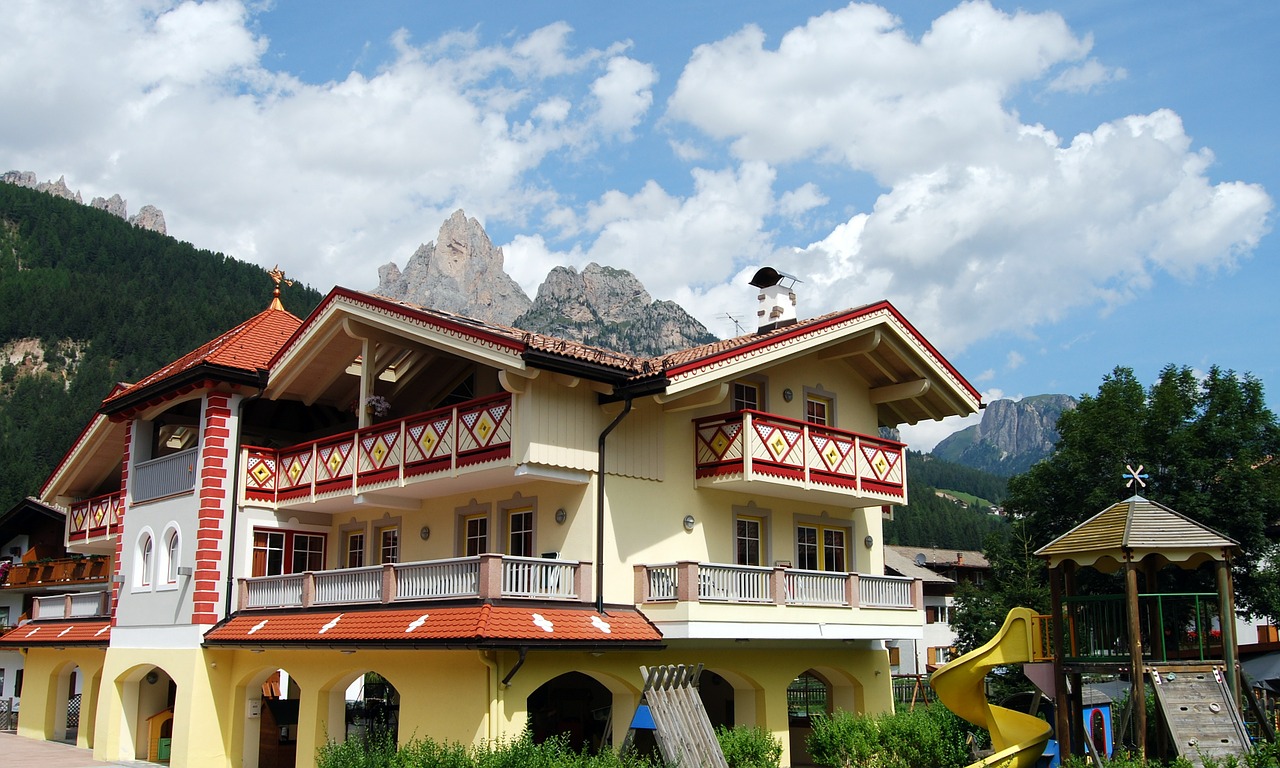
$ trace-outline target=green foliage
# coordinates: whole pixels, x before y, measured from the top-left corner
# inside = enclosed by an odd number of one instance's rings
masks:
[[[1007,529],[1006,519],[972,508],[967,509],[936,495],[935,490],[944,488],[985,498],[997,502],[1005,497],[1005,481],[988,473],[908,451],[908,488],[909,506],[894,507],[894,518],[885,522],[884,537],[887,544],[963,550],[979,550],[989,535],[1004,533]]]
[[[1267,536],[1267,526],[1280,520],[1280,424],[1266,406],[1262,383],[1256,378],[1213,367],[1202,378],[1189,368],[1170,365],[1161,371],[1159,381],[1146,390],[1128,368],[1117,368],[1104,379],[1095,396],[1084,396],[1076,409],[1064,413],[1057,424],[1061,437],[1054,455],[1011,480],[1006,509],[1028,520],[1034,546],[1041,546],[1089,517],[1133,493],[1121,475],[1125,464],[1144,465],[1149,478],[1140,493],[1236,540],[1242,549],[1231,561],[1239,609],[1280,622],[1280,544]]]
[[[439,743],[427,738],[414,738],[398,748],[393,737],[384,732],[349,739],[341,743],[329,742],[318,750],[316,768],[658,768],[647,759],[630,752],[619,754],[608,751],[596,753],[574,751],[569,745],[567,736],[554,737],[536,745],[527,731],[516,739],[481,743],[470,747],[455,743]]]
[[[1242,758],[1227,756],[1221,758],[1205,755],[1201,756],[1202,765],[1206,768],[1280,768],[1280,755],[1275,744],[1263,742],[1254,745]],[[1112,758],[1102,758],[1103,768],[1161,768],[1166,764],[1154,758],[1143,759],[1134,753],[1122,751]],[[1062,768],[1092,768],[1093,764],[1088,758],[1074,755],[1065,758],[1062,763]],[[1187,757],[1180,755],[1168,763],[1169,768],[1192,768],[1193,764]]]
[[[137,380],[265,309],[273,285],[261,268],[136,227],[108,213],[33,190],[0,183],[0,306],[0,344],[27,338],[41,340],[52,373],[27,375],[8,368],[0,369],[0,509],[7,509],[23,496],[35,493],[116,382]],[[300,286],[288,290],[284,301],[292,313],[304,317],[321,299],[317,292]]]
[[[963,653],[981,646],[993,637],[1003,624],[1008,613],[1013,607],[1025,606],[1039,613],[1048,613],[1050,600],[1045,562],[1033,554],[1036,547],[1028,521],[1018,520],[1011,525],[1007,536],[991,536],[983,550],[992,569],[981,587],[964,581],[956,587],[955,610],[952,626],[957,634],[957,649]]]
[[[729,768],[776,768],[780,764],[782,744],[773,734],[759,727],[740,726],[729,729],[721,725],[716,732],[716,736]]]
[[[933,768],[957,768],[968,763],[967,725],[940,703],[896,713],[875,716],[855,715],[842,711],[830,716],[813,719],[813,731],[806,743],[811,756],[821,765],[842,768],[915,768],[922,766]]]

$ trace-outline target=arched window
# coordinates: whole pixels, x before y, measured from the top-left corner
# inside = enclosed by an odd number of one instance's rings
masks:
[[[143,534],[139,543],[138,556],[138,563],[137,584],[144,587],[152,585],[153,554],[154,544],[152,535],[148,532]]]
[[[172,584],[177,583],[178,570],[180,563],[180,537],[179,532],[176,528],[169,531],[166,538],[165,569],[167,583]]]

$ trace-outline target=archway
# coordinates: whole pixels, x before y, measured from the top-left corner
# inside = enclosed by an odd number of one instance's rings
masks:
[[[80,667],[75,662],[68,662],[57,668],[50,683],[50,698],[52,722],[47,730],[50,740],[76,744],[80,721],[81,707],[84,678]]]
[[[792,765],[812,765],[813,761],[807,750],[806,741],[812,730],[813,718],[832,713],[832,687],[827,677],[810,668],[794,678],[787,690],[787,698],[790,750]]]
[[[328,688],[328,708],[325,739],[334,742],[340,742],[353,738],[380,738],[388,734],[393,742],[398,739],[399,724],[400,694],[396,687],[384,676],[373,670],[366,670],[342,676]]]
[[[732,729],[737,722],[735,708],[735,687],[729,680],[717,673],[710,670],[704,670],[699,679],[698,693],[713,729],[721,727]]]
[[[132,740],[132,751],[125,745],[124,750],[132,752],[132,759],[168,763],[172,751],[173,715],[177,692],[176,684],[168,673],[160,667],[146,665],[132,668],[116,679],[128,735]]]
[[[539,743],[559,734],[567,735],[570,747],[576,749],[589,748],[595,751],[612,743],[611,731],[613,696],[609,689],[591,676],[578,672],[568,672],[554,678],[537,688],[527,699],[528,727],[535,742]]]
[[[299,709],[302,691],[295,679],[284,669],[265,668],[252,675],[243,688],[244,702],[243,743],[243,768],[293,768],[297,764]]]

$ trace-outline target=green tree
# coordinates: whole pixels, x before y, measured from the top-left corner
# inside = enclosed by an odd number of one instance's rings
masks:
[[[955,611],[952,625],[957,634],[957,648],[961,653],[973,650],[990,640],[1002,626],[1009,611],[1015,607],[1024,606],[1043,614],[1048,612],[1050,602],[1046,568],[1044,562],[1033,554],[1036,548],[1028,520],[1016,520],[1010,527],[1007,535],[993,535],[988,538],[984,552],[991,566],[991,573],[980,586],[964,581],[956,588]]]
[[[1138,492],[1234,539],[1241,547],[1231,562],[1240,610],[1280,621],[1280,546],[1266,534],[1268,525],[1280,521],[1280,426],[1266,405],[1262,383],[1253,376],[1213,367],[1201,378],[1191,368],[1168,365],[1152,387],[1145,390],[1129,368],[1117,368],[1104,379],[1095,396],[1084,396],[1076,410],[1064,413],[1057,424],[1061,437],[1054,455],[1010,480],[1006,509],[1027,521],[1030,542],[1037,548],[1133,492],[1122,475],[1124,466],[1142,464],[1149,476]]]

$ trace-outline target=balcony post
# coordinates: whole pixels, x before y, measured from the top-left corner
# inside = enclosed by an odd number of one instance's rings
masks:
[[[314,573],[310,571],[302,573],[302,579],[301,600],[303,608],[308,608],[313,605],[315,596],[315,586]]]
[[[676,564],[677,576],[677,582],[676,597],[679,602],[698,602],[700,595],[698,583],[698,563],[691,561],[681,561]]]
[[[588,603],[593,602],[593,597],[591,593],[593,581],[593,563],[586,561],[580,561],[575,570],[575,589],[579,602]]]
[[[479,599],[489,599],[502,597],[502,572],[503,568],[502,555],[491,553],[479,555],[478,594]]]
[[[238,606],[236,610],[242,611],[247,609],[249,602],[249,597],[248,580],[242,577],[237,579]]]
[[[845,596],[846,604],[852,608],[858,608],[860,605],[860,576],[856,573],[849,573],[845,583]]]
[[[385,604],[393,602],[397,595],[397,576],[394,564],[384,562],[382,574],[381,602]]]
[[[648,571],[648,567],[644,565],[634,565],[633,570],[634,600],[636,604],[642,604],[648,601],[649,597],[648,582],[649,584]]]
[[[64,596],[63,615],[64,620],[72,618],[72,594],[68,594]]]
[[[917,610],[922,610],[924,605],[923,598],[923,579],[913,579],[911,587],[911,607]]]
[[[743,418],[743,429],[740,436],[743,461],[743,480],[752,480],[752,466],[753,418],[751,412],[745,412]]]
[[[770,574],[770,583],[772,603],[776,605],[785,605],[787,602],[786,585],[786,568],[781,566],[775,566]]]

